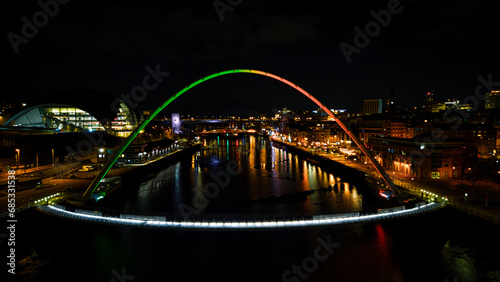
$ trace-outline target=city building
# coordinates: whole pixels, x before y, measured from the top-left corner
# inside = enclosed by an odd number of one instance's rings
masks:
[[[489,109],[500,108],[500,90],[492,90],[494,91],[487,92],[485,95],[485,109]]]
[[[497,131],[493,125],[489,124],[460,124],[460,126],[455,126],[448,124],[437,123],[432,125],[432,128],[435,132],[437,129],[442,130],[443,135],[447,138],[458,138],[467,140],[473,142],[474,146],[477,148],[477,152],[479,157],[487,158],[491,157],[496,149],[496,145]]]
[[[381,114],[382,112],[383,107],[383,103],[382,99],[365,99],[367,100],[363,100],[363,114],[367,115],[372,114]]]
[[[436,102],[434,99],[434,94],[431,92],[427,92],[425,98],[422,108],[424,112],[432,112],[434,107],[434,111],[436,111],[436,105],[435,107]],[[439,107],[438,105],[437,107]]]
[[[414,126],[410,125],[409,121],[397,115],[391,115],[384,114],[380,115],[368,115],[359,117],[350,121],[354,124],[353,131],[358,133],[358,138],[366,144],[368,143],[371,137],[388,137],[409,138],[413,138],[415,135],[415,130]]]
[[[354,131],[358,133],[359,140],[367,144],[371,137],[380,136],[378,137],[390,136],[390,120],[384,115],[370,115],[368,116],[358,117],[356,120],[356,126]]]
[[[376,160],[385,168],[389,169],[421,179],[430,178],[428,179],[456,178],[465,176],[474,163],[477,150],[474,146],[473,142],[462,139],[448,139],[441,141],[436,141],[431,138],[418,138],[406,139],[390,137],[372,137],[368,146],[371,150]]]
[[[397,120],[391,119],[390,122],[390,137],[409,139],[414,137],[415,135],[415,128],[409,122],[401,120]]]
[[[462,109],[463,107],[459,105],[461,105],[459,100],[455,99],[448,99],[447,101],[441,102],[434,102],[428,106],[430,107],[426,108],[431,111],[429,112],[435,113],[439,113],[440,111],[444,111],[450,109]]]
[[[429,105],[433,103],[434,103],[434,94],[431,92],[427,92],[426,97],[425,95],[425,100],[424,104]]]
[[[493,156],[497,158],[500,158],[499,153],[500,155],[500,125],[495,125],[496,132],[496,136],[495,149],[493,152]]]
[[[5,122],[5,125],[15,128],[30,128],[47,129],[56,132],[105,131],[109,134],[124,137],[129,135],[142,119],[142,115],[132,109],[123,101],[108,94],[89,90],[83,91],[70,91],[56,94],[44,97],[30,106],[25,107]]]

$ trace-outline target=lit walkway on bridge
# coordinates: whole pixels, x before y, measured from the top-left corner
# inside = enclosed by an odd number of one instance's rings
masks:
[[[310,219],[296,220],[281,220],[243,221],[170,221],[163,217],[157,216],[142,216],[121,214],[120,218],[114,217],[104,217],[101,213],[92,211],[81,210],[69,211],[62,206],[56,205],[44,205],[38,207],[43,211],[50,214],[70,219],[104,224],[159,228],[174,229],[202,229],[225,230],[266,229],[293,228],[301,228],[363,222],[376,221],[414,215],[431,211],[443,207],[444,203],[436,203],[434,202],[428,203],[423,202],[410,209],[404,209],[404,206],[387,209],[382,213],[367,215],[360,215],[358,213],[323,215],[314,216]]]

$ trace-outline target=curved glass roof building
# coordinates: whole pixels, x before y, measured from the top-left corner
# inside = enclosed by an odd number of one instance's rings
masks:
[[[57,132],[100,131],[105,131],[110,134],[123,137],[128,136],[139,123],[142,119],[140,112],[133,109],[123,101],[111,95],[97,91],[87,90],[81,90],[77,91],[69,91],[43,97],[38,101],[14,115],[6,122],[6,126],[21,127],[40,128],[53,130]]]

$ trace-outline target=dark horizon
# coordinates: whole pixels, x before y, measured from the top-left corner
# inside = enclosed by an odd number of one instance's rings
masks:
[[[434,92],[437,100],[453,98],[462,99],[473,94],[478,83],[478,77],[492,75],[494,81],[498,81],[500,23],[495,20],[496,2],[490,1],[481,4],[464,1],[423,2],[393,1],[320,2],[312,4],[295,1],[245,1],[222,14],[222,21],[211,2],[201,3],[194,1],[158,4],[153,2],[85,2],[71,1],[64,5],[60,4],[58,12],[46,22],[27,43],[19,43],[15,49],[9,40],[8,34],[22,35],[23,16],[31,21],[34,13],[42,9],[35,0],[28,3],[9,3],[2,16],[4,37],[1,75],[4,88],[4,99],[17,99],[29,102],[44,95],[75,89],[89,89],[106,92],[116,96],[129,92],[141,82],[146,73],[145,66],[158,66],[170,75],[141,102],[141,109],[150,109],[190,83],[204,76],[227,69],[246,68],[268,71],[291,81],[308,91],[329,107],[353,110],[362,108],[362,100],[369,97],[386,99],[393,88],[398,108],[422,105],[426,91]],[[292,91],[265,79],[244,75],[234,78],[220,78],[218,82],[200,85],[184,100],[172,105],[172,110],[186,113],[193,108],[211,107],[223,100],[243,102],[252,101],[266,111],[279,107],[314,109],[314,104],[307,104]],[[350,64],[340,48],[342,41],[355,48],[356,27],[365,30],[366,25],[375,19],[372,10],[382,18],[389,5],[394,5],[395,12],[363,48],[349,55]]]

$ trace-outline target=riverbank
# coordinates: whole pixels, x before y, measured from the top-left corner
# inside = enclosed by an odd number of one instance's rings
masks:
[[[384,168],[396,185],[408,192],[424,200],[435,197],[447,198],[450,206],[484,220],[498,224],[500,224],[500,191],[497,184],[484,181],[478,181],[473,188],[457,179],[427,179],[419,180],[392,170]],[[371,164],[366,164],[331,155],[326,153],[317,153],[305,148],[303,148],[291,143],[275,140],[271,141],[286,147],[291,151],[296,152],[301,152],[309,157],[322,163],[327,163],[336,167],[342,167],[357,171],[363,175],[368,174],[375,178],[378,177]]]
[[[320,166],[330,168],[336,170],[346,178],[350,180],[354,180],[358,181],[365,178],[365,173],[357,169],[332,160],[330,158],[317,154],[305,149],[282,141],[273,140],[271,141],[275,143],[286,147],[288,151],[292,153],[300,156],[312,163]]]
[[[97,169],[93,171],[81,173],[76,171],[78,178],[62,178],[51,177],[44,179],[44,183],[50,183],[47,187],[40,189],[36,189],[31,187],[20,189],[16,186],[16,190],[15,194],[16,200],[15,204],[16,213],[34,206],[34,201],[39,201],[49,196],[59,193],[59,197],[64,198],[73,198],[84,192],[91,182],[93,178],[95,178],[99,172]],[[123,181],[129,182],[139,181],[156,170],[176,162],[186,156],[200,150],[201,146],[198,142],[197,144],[181,149],[175,151],[158,158],[151,162],[138,165],[130,165],[111,169],[106,177],[121,176]],[[4,190],[0,195],[0,217],[6,216],[8,207],[7,202],[7,194]],[[70,166],[74,169],[79,169],[79,166],[76,167]],[[68,190],[63,192],[66,188],[71,188]]]

